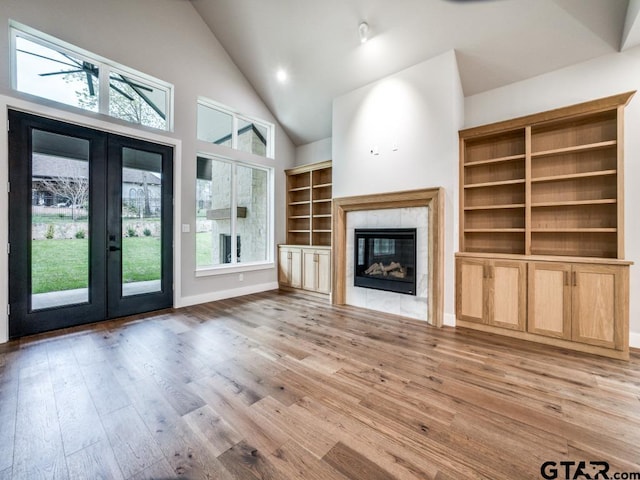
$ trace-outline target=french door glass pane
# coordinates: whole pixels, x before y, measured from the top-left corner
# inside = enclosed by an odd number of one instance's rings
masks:
[[[36,310],[88,302],[89,272],[89,140],[37,130],[32,131],[31,229],[31,300],[32,310]]]
[[[128,296],[161,291],[161,280],[162,244],[161,240],[162,224],[162,155],[125,147],[122,152],[122,207],[121,211],[122,241],[122,296]]]
[[[268,172],[261,169],[237,165],[237,177],[236,196],[238,208],[238,215],[236,228],[238,236],[241,240],[242,248],[237,260],[242,263],[264,261],[268,260],[268,215],[269,211],[268,192]]]

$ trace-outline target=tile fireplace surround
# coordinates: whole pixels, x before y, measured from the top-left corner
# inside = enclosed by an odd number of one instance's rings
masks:
[[[429,285],[428,278],[428,220],[428,207],[410,207],[406,208],[355,211],[347,213],[346,250],[346,304],[378,311],[400,315],[421,320],[427,320],[428,310]],[[354,232],[355,228],[416,228],[416,295],[408,295],[394,292],[370,289],[354,286]]]
[[[443,296],[442,292],[444,263],[443,250],[444,221],[443,202],[444,192],[442,188],[429,189],[352,197],[337,198],[333,200],[333,286],[332,303],[337,304],[346,304],[428,321],[432,325],[441,326],[443,317]],[[361,288],[353,286],[354,251],[354,228],[384,228],[417,228],[417,267],[418,283],[416,296]]]

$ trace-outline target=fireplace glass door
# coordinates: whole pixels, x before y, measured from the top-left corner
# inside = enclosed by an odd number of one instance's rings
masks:
[[[355,229],[355,237],[354,286],[369,288],[412,295],[416,295],[416,229]]]

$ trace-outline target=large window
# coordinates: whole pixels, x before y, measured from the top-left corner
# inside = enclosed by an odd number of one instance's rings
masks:
[[[234,149],[265,157],[274,158],[273,140],[274,128],[270,123],[239,114],[227,108],[205,99],[200,98],[198,102],[197,139],[207,142],[230,147]]]
[[[11,22],[13,88],[19,91],[87,110],[106,114],[133,123],[170,131],[172,127],[171,121],[173,98],[173,86],[169,84],[123,66],[19,24]]]
[[[196,252],[197,256],[196,265],[198,269],[209,269],[239,264],[256,264],[272,262],[272,234],[271,229],[272,207],[272,169],[254,166],[212,157],[198,156],[197,161],[196,202]]]

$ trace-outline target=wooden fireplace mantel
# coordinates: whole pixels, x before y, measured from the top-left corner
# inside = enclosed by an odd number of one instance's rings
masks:
[[[435,188],[339,198],[333,198],[333,227],[332,232],[333,260],[333,278],[332,303],[336,305],[344,305],[346,301],[346,227],[347,213],[355,211],[418,207],[428,207],[429,211],[428,234],[429,269],[428,273],[429,289],[428,314],[427,322],[435,326],[442,326],[443,321],[444,289],[444,190],[441,186]]]

